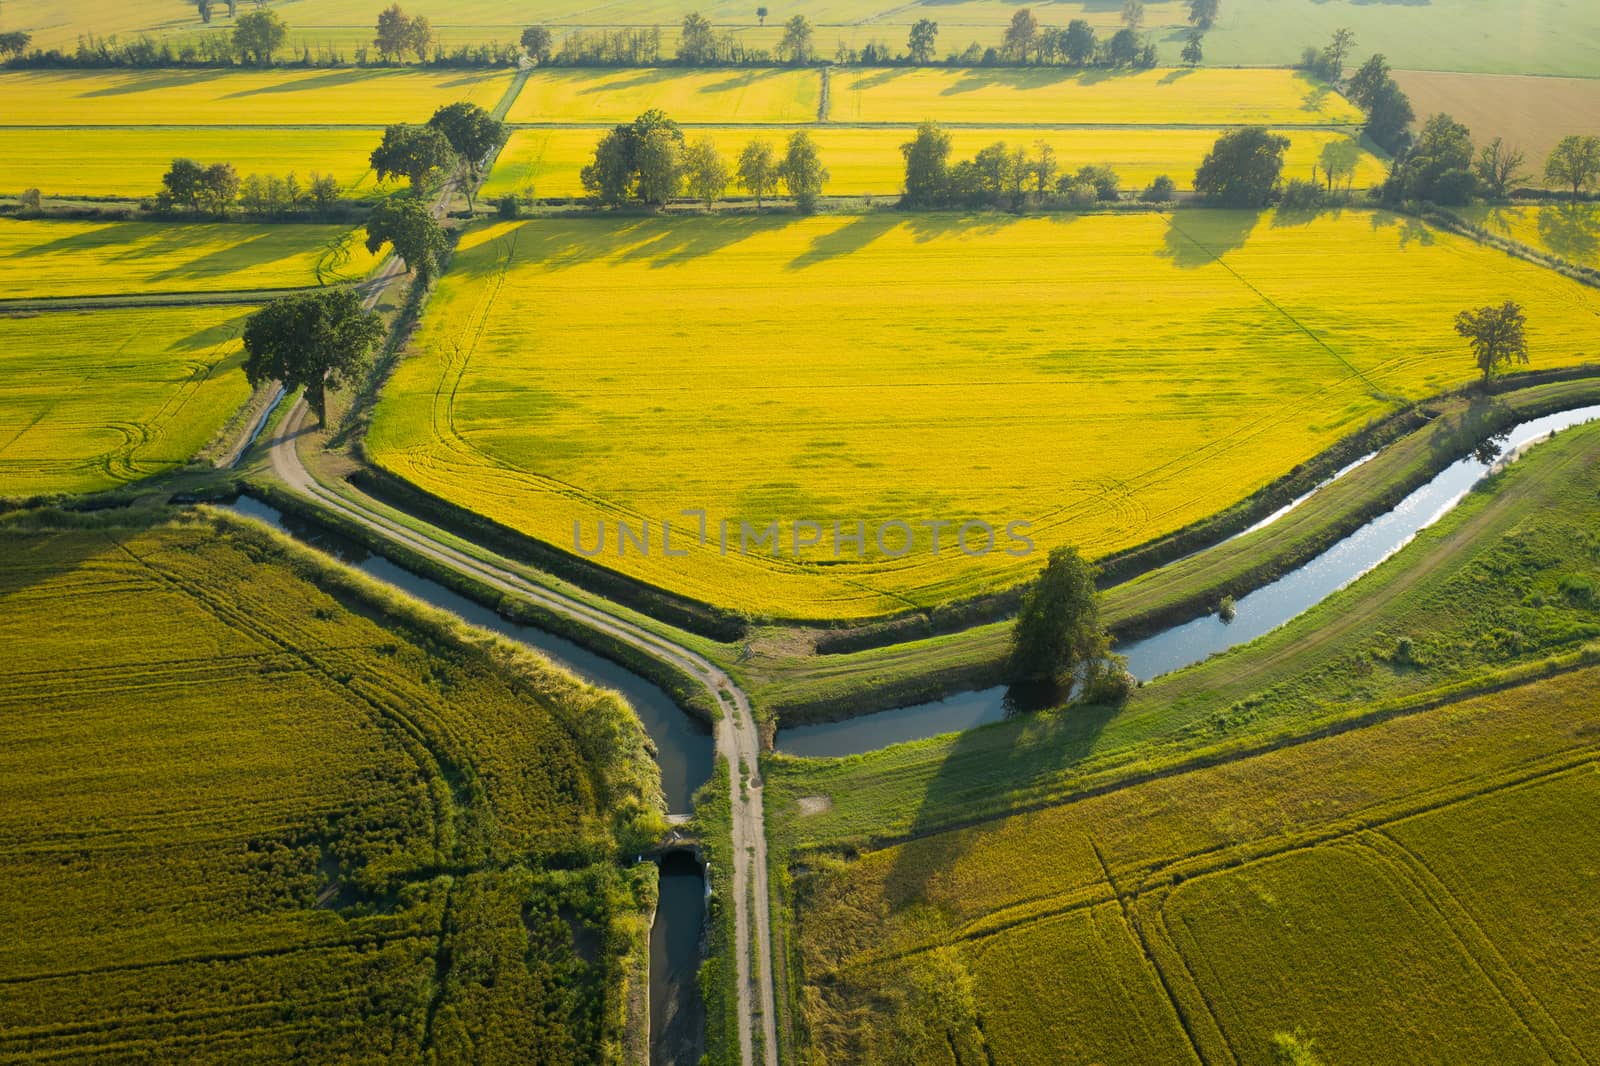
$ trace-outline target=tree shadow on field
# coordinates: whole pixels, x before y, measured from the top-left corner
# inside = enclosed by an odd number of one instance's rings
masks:
[[[1560,205],[1548,205],[1539,211],[1537,221],[1540,239],[1549,250],[1575,264],[1593,267],[1600,258],[1600,203],[1569,203]]]
[[[1141,72],[1103,67],[1081,68],[1055,67],[989,67],[964,69],[959,80],[941,90],[941,96],[958,95],[993,87],[1005,87],[1023,92],[1051,87],[1071,82],[1081,86],[1088,86],[1116,78],[1135,77]]]
[[[1013,689],[1007,691],[1008,719],[959,734],[951,743],[929,782],[909,828],[910,838],[901,846],[885,879],[885,899],[893,910],[924,902],[931,883],[951,872],[971,847],[974,833],[951,829],[961,825],[991,823],[1001,809],[1028,805],[1030,795],[1091,754],[1106,726],[1121,710],[1115,705],[1066,705],[1040,711],[1038,703],[1051,704],[1051,694]]]
[[[533,219],[512,227],[493,244],[502,255],[458,255],[451,265],[452,276],[483,277],[500,271],[506,255],[516,264],[536,265],[547,271],[564,270],[599,261],[633,262],[646,259],[652,267],[667,267],[709,256],[741,241],[792,224],[795,216],[782,214],[671,217],[620,215],[609,217]]]
[[[699,88],[697,92],[711,94],[740,89],[746,89],[760,82],[773,80],[792,72],[792,69],[778,68],[767,68],[740,72],[729,72],[725,80],[707,83]]]
[[[1508,425],[1515,420],[1504,400],[1497,396],[1485,394],[1479,391],[1470,398],[1467,408],[1456,417],[1438,419],[1427,442],[1434,464],[1441,466],[1450,464],[1470,453],[1491,436],[1491,430],[1498,426]]]
[[[1158,254],[1184,269],[1196,269],[1210,265],[1229,252],[1243,247],[1262,217],[1262,212],[1253,210],[1216,209],[1199,211],[1172,212],[1167,216],[1168,228],[1164,236],[1164,247]]]
[[[615,78],[615,72],[607,70],[594,72],[592,77],[576,74],[569,77],[570,81],[587,80],[595,83],[576,90],[578,95],[593,95],[624,91],[658,84],[682,77],[682,70],[668,67],[655,67],[628,74],[620,78]]]
[[[171,71],[155,76],[140,74],[129,75],[115,84],[76,94],[76,98],[86,99],[130,95],[165,89],[189,87],[229,76],[229,72],[221,69],[210,70]]]
[[[58,582],[70,582],[73,573],[92,560],[103,559],[113,568],[126,569],[131,561],[115,544],[128,536],[122,531],[72,530],[61,532],[37,532],[28,530],[27,517],[24,513],[19,522],[0,522],[0,614],[12,611],[11,598],[37,586]],[[14,664],[38,669],[49,668],[53,663]],[[36,608],[19,606],[14,609],[20,618]],[[72,589],[63,589],[63,596],[72,594]]]
[[[1158,80],[1157,85],[1168,85],[1193,75],[1197,72],[1197,68],[1186,67],[1171,70]],[[1179,36],[1186,37],[1188,31],[1180,31]]]
[[[1420,220],[1410,217],[1381,211],[1372,213],[1370,225],[1373,231],[1378,232],[1391,226],[1396,228],[1399,246],[1403,250],[1415,243],[1423,247],[1431,246],[1435,241],[1433,232]]]
[[[888,213],[870,213],[856,217],[846,225],[816,236],[806,251],[789,262],[785,269],[792,271],[802,270],[821,263],[855,253],[901,224],[903,220]]]
[[[381,91],[385,87],[380,83],[374,83],[371,70],[352,69],[293,79],[227,94],[221,99],[238,99],[258,96],[319,90],[358,85],[366,91]]]
[[[1021,221],[1024,216],[996,211],[979,214],[962,214],[942,212],[910,215],[906,221],[916,243],[925,243],[956,234],[983,236],[993,235]],[[1063,214],[1047,216],[1053,221],[1059,223],[1074,221],[1080,216]]]

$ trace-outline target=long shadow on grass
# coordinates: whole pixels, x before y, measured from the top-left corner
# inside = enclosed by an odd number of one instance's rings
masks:
[[[1053,778],[1091,753],[1108,722],[1120,711],[1115,705],[1072,705],[1041,711],[1020,711],[1008,720],[957,735],[929,782],[909,828],[912,838],[900,846],[886,879],[886,898],[895,909],[925,900],[929,883],[947,873],[970,848],[977,830],[947,829],[994,816],[994,811],[1028,803],[1027,786],[1043,778]]]
[[[740,241],[793,224],[794,214],[678,218],[619,215],[613,217],[531,220],[507,231],[500,239],[500,246],[508,250],[517,264],[534,265],[553,272],[605,260],[620,262],[645,261],[654,268],[673,266],[712,255]],[[458,255],[451,265],[451,275],[484,276],[498,271],[502,263],[497,255]]]
[[[1196,269],[1210,265],[1227,253],[1243,246],[1262,217],[1259,211],[1221,209],[1217,210],[1174,212],[1168,216],[1168,229],[1164,236],[1164,248],[1158,254],[1184,269]]]
[[[1587,203],[1570,203],[1559,205],[1548,205],[1538,212],[1537,223],[1541,241],[1553,252],[1573,263],[1592,266],[1600,255],[1600,205]]]

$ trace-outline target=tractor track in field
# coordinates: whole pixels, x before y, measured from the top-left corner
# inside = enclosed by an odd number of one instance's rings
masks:
[[[402,523],[382,511],[370,498],[348,485],[338,492],[324,484],[303,462],[298,446],[308,435],[309,406],[298,397],[267,446],[269,470],[287,489],[321,509],[487,586],[524,599],[620,641],[689,675],[710,694],[721,713],[714,732],[716,752],[727,760],[732,829],[730,850],[740,1063],[751,1066],[777,1066],[776,1000],[774,991],[770,905],[762,781],[759,769],[760,737],[748,698],[727,673],[694,651],[604,609],[545,588],[527,579],[501,557],[482,548],[471,554],[452,546],[440,531],[424,522]],[[364,286],[364,305],[373,308],[388,285],[403,269],[393,256]],[[448,185],[434,208],[442,213],[452,191]],[[260,422],[240,437],[249,442],[260,429]],[[756,1046],[757,1025],[760,1029],[760,1058]]]

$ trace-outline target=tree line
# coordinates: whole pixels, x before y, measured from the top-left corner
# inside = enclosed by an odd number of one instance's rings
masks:
[[[284,54],[290,27],[274,10],[259,7],[240,16],[236,2],[228,2],[228,15],[234,19],[231,31],[203,34],[177,42],[153,39],[147,35],[123,42],[114,37],[81,36],[74,51],[27,49],[32,37],[25,33],[0,34],[0,56],[10,68],[113,68],[302,66],[312,68],[401,65],[412,62],[434,66],[479,68],[517,65],[520,54],[516,46],[501,44],[461,45],[448,52],[439,43],[427,17],[407,15],[396,3],[379,14],[371,47],[356,47],[352,58],[331,45],[301,45],[298,54]],[[195,5],[203,23],[209,25],[219,5],[202,0]]]
[[[600,138],[591,161],[581,171],[582,186],[607,207],[636,203],[657,208],[684,194],[711,207],[735,183],[755,199],[757,210],[782,186],[801,211],[813,211],[829,176],[810,133],[801,129],[789,135],[781,156],[770,142],[756,137],[746,144],[731,169],[708,136],[688,143],[680,126],[659,109],[650,109],[630,123],[617,125]]]

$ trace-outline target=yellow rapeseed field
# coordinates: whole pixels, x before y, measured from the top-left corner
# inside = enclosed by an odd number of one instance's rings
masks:
[[[721,122],[813,122],[818,116],[822,76],[814,70],[734,69],[682,71],[668,68],[616,70],[592,69],[553,69],[534,72],[506,115],[509,122],[585,123],[630,121],[646,109],[659,108],[680,122],[710,123]]]
[[[187,128],[183,129],[122,127],[110,129],[79,130],[11,129],[0,133],[0,195],[11,195],[36,187],[46,196],[152,196],[161,189],[161,179],[175,157],[231,163],[242,177],[254,174],[282,176],[293,170],[305,185],[313,172],[335,176],[347,196],[368,196],[394,187],[394,183],[376,184],[368,159],[383,135],[380,129]]]
[[[220,72],[212,70],[116,71],[16,71],[0,73],[0,125],[79,125],[102,126],[186,125],[322,125],[380,126],[397,122],[423,122],[441,105],[466,100],[492,110],[510,87],[512,75],[506,71],[433,71],[349,68],[333,70],[290,70]]]
[[[0,291],[6,298],[59,297],[299,288],[361,279],[376,265],[377,257],[367,251],[362,234],[341,226],[320,224],[255,225],[226,223],[166,224],[162,223],[0,220]]]
[[[1360,111],[1341,96],[1300,72],[1286,69],[1214,69],[1125,71],[995,67],[958,70],[903,68],[838,71],[831,79],[829,118],[836,122],[916,123],[923,121],[1024,124],[1087,123],[1241,125],[1360,124]]]
[[[1538,250],[1556,255],[1577,265],[1600,269],[1600,203],[1554,203],[1507,206],[1476,206],[1458,210],[1465,219],[1496,235],[1520,242]]]
[[[997,140],[1033,153],[1040,140],[1054,148],[1059,166],[1070,169],[1089,164],[1113,166],[1127,190],[1138,191],[1161,173],[1170,176],[1179,189],[1191,189],[1195,170],[1222,131],[1218,129],[1063,129],[967,128],[950,129],[953,158],[969,158]],[[517,130],[501,153],[482,194],[486,200],[509,194],[545,198],[584,195],[579,172],[591,158],[603,129],[572,127]],[[808,129],[831,176],[824,190],[831,195],[897,196],[903,191],[904,159],[899,147],[915,136],[913,127],[873,128],[823,125]],[[1309,178],[1325,143],[1350,136],[1335,130],[1289,129],[1280,131],[1292,141],[1285,160],[1285,176]],[[780,152],[788,131],[722,127],[685,131],[690,141],[709,135],[732,170],[741,148],[752,139],[764,139]],[[1384,161],[1363,149],[1353,183],[1358,190],[1381,182],[1386,172]],[[737,186],[730,185],[729,195],[744,195]]]
[[[193,307],[120,309],[0,317],[0,497],[97,491],[181,465],[203,447],[249,395],[238,337],[250,307]]]
[[[1310,218],[1192,210],[1173,216],[978,216],[557,220],[485,226],[466,233],[412,349],[385,391],[368,442],[374,460],[426,489],[569,551],[579,522],[587,551],[606,522],[603,564],[704,601],[789,617],[857,617],[1018,584],[1042,562],[1003,534],[1008,522],[1024,521],[1038,549],[1071,543],[1095,557],[1148,540],[1226,507],[1399,403],[1471,379],[1475,368],[1451,325],[1458,309],[1514,296],[1526,306],[1536,367],[1595,357],[1600,294],[1505,254],[1389,214],[1357,211]],[[971,558],[955,548],[953,524],[935,555],[931,522],[984,520],[1000,531],[989,554]],[[617,540],[616,521],[652,523],[652,554]],[[783,547],[755,543],[771,522],[779,522]],[[913,525],[913,550],[902,553],[895,520]],[[670,521],[676,557],[662,555],[660,523]],[[815,521],[827,534],[794,557],[794,539],[810,540]],[[732,548],[724,555],[717,530],[728,521]],[[847,539],[865,522],[863,550]],[[834,562],[833,523],[844,535]],[[741,520],[753,531],[741,553]]]

